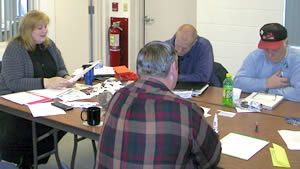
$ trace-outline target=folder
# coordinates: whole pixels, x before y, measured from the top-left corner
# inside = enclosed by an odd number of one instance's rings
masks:
[[[1,96],[2,97],[13,102],[24,105],[28,105],[38,103],[44,102],[52,100],[52,98],[47,97],[43,96],[27,91],[23,92],[19,92],[5,95]]]

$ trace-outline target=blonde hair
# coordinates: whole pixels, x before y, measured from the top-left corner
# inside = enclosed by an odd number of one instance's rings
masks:
[[[27,51],[34,51],[36,48],[36,44],[34,40],[32,38],[32,34],[33,30],[37,28],[39,26],[40,22],[42,22],[46,25],[48,25],[50,20],[49,21],[49,17],[44,13],[40,11],[34,10],[32,10],[25,15],[22,20],[19,27],[19,31],[16,37],[13,38],[9,41],[11,42],[15,40],[20,40],[22,44]],[[45,42],[43,42],[44,48],[48,48],[50,44],[50,41],[48,37],[47,36]]]

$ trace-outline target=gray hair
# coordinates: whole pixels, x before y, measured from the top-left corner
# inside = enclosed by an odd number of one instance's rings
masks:
[[[175,48],[171,45],[166,42],[157,41],[153,41],[148,43],[140,50],[138,54],[136,67],[138,75],[148,75],[162,77],[166,77],[168,74],[170,70],[171,64],[175,61],[177,66],[178,58]]]

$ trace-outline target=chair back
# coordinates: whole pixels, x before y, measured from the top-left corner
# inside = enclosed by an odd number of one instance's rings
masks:
[[[226,73],[228,73],[228,72],[225,67],[221,64],[217,62],[214,62],[214,64],[213,68],[217,78],[221,84],[222,88],[223,86],[223,82],[226,77]]]

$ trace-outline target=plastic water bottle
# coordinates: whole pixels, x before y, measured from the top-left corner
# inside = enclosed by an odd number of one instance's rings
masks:
[[[231,78],[231,76],[228,72],[226,75],[226,77],[223,82],[223,96],[222,101],[225,106],[232,106],[233,88],[233,82]]]

